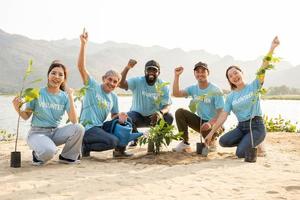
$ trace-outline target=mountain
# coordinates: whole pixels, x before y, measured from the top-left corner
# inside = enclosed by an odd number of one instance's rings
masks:
[[[174,67],[181,65],[186,68],[181,78],[181,88],[196,83],[193,74],[193,65],[199,61],[208,63],[210,70],[210,80],[224,89],[230,89],[225,76],[226,68],[231,65],[239,65],[243,70],[246,77],[249,81],[255,77],[255,72],[260,65],[262,58],[261,56],[255,60],[245,61],[235,60],[233,56],[228,55],[223,57],[209,53],[204,50],[184,51],[178,48],[170,49],[158,46],[146,47],[124,43],[118,43],[110,41],[101,44],[89,42],[87,50],[87,66],[88,70],[96,79],[100,81],[102,76],[107,70],[112,68],[121,71],[131,57],[138,61],[137,66],[129,72],[128,77],[140,76],[144,74],[144,65],[148,60],[153,59],[157,60],[161,66],[161,78],[172,83],[173,81]],[[0,55],[0,65],[1,69],[0,80],[0,92],[2,93],[18,91],[29,60],[33,58],[34,71],[31,76],[32,79],[39,78],[45,79],[40,85],[45,85],[47,80],[46,73],[51,62],[58,59],[68,66],[69,72],[69,85],[74,88],[79,88],[83,86],[76,66],[79,49],[79,39],[75,39],[69,40],[65,39],[52,41],[40,40],[34,40],[20,35],[10,34],[0,30],[0,44],[1,48]],[[276,86],[284,84],[290,87],[299,87],[300,81],[297,77],[300,71],[300,66],[293,66],[287,62],[283,61],[277,65],[277,70],[268,72],[266,80],[266,86]]]

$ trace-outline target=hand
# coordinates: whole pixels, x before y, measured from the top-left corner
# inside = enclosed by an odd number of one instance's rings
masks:
[[[128,62],[127,66],[130,68],[133,68],[137,63],[137,61],[133,59],[130,59]]]
[[[23,103],[22,99],[18,96],[14,98],[12,102],[14,107],[17,112],[21,111],[20,110],[21,105],[22,106],[24,102]]]
[[[155,126],[159,120],[163,118],[162,114],[158,111],[154,113],[150,116],[150,121],[151,119],[150,124],[151,126]]]
[[[85,45],[88,41],[88,34],[85,30],[85,27],[83,31],[83,32],[80,36],[80,38],[81,44]]]
[[[206,146],[209,146],[212,140],[212,137],[214,133],[212,132],[210,132],[205,138],[205,142]]]
[[[210,130],[212,126],[211,125],[209,122],[205,122],[207,123],[203,123],[201,127],[201,132],[204,131],[204,132],[209,130],[209,128]]]
[[[271,46],[272,51],[273,50],[278,46],[279,46],[280,42],[277,36],[273,39]]]
[[[178,66],[180,67],[175,68],[174,73],[175,71],[175,76],[180,76],[183,72],[184,68],[182,66]]]
[[[118,118],[120,118],[118,120],[120,124],[124,124],[128,117],[128,115],[124,112],[122,112],[118,114]]]
[[[65,87],[65,91],[69,96],[73,96],[74,92],[74,89],[71,88],[66,85]]]

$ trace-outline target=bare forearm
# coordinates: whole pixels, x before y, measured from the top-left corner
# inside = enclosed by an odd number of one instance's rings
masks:
[[[86,84],[88,77],[88,73],[86,67],[86,58],[85,54],[86,48],[86,44],[81,44],[80,49],[78,60],[78,64],[77,62],[78,69],[82,78],[84,84]]]
[[[173,96],[178,97],[179,95],[179,76],[175,76],[173,84]]]
[[[69,119],[73,124],[78,123],[78,119],[77,114],[74,103],[73,96],[69,95],[70,109],[69,115]]]
[[[226,120],[228,116],[229,115],[225,112],[224,111],[220,112],[220,113],[215,124],[213,126],[211,132],[213,133],[217,130],[223,125]]]
[[[170,105],[166,105],[161,109],[159,110],[163,115],[169,112],[170,108]]]
[[[121,73],[122,77],[122,78],[119,85],[120,88],[128,90],[126,89],[128,89],[128,85],[126,80],[128,72],[130,69],[130,67],[128,66],[126,66]]]
[[[19,113],[22,119],[25,120],[29,119],[32,113],[27,111],[20,111]]]

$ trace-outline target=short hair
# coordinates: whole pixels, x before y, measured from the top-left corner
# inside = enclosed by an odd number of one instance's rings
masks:
[[[118,72],[114,70],[108,70],[103,76],[102,78],[107,78],[105,77],[112,76],[117,77],[120,82],[122,78],[122,75]]]

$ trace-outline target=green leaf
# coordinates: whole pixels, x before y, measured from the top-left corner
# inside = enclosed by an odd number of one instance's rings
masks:
[[[28,88],[23,92],[22,97],[26,103],[38,98],[39,97],[39,93],[40,89],[38,88]]]
[[[197,109],[197,106],[199,102],[196,100],[191,100],[189,106],[190,111],[193,113],[195,113]]]
[[[32,66],[33,62],[31,58],[29,61],[29,63],[24,76],[23,81],[25,81],[32,71]]]
[[[88,120],[84,120],[81,124],[83,125],[81,126],[85,126],[84,127],[90,124],[92,124],[92,121]]]
[[[34,80],[28,83],[31,84],[37,83],[42,81],[42,78],[41,78]]]

